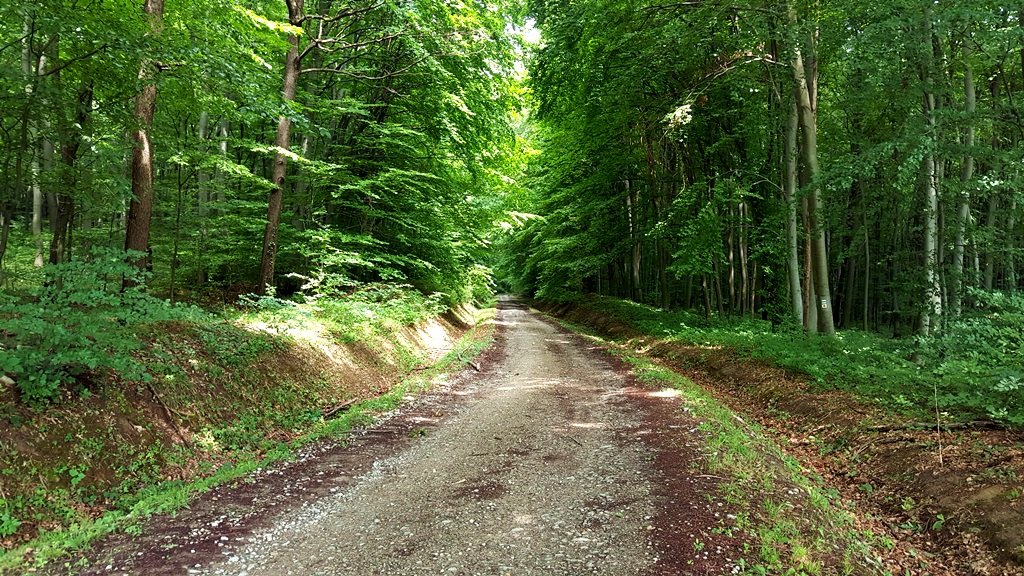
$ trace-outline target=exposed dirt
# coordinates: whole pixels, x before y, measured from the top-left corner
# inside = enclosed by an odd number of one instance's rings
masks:
[[[480,363],[482,371],[470,370],[407,402],[371,427],[355,434],[346,445],[324,444],[310,448],[291,463],[264,470],[240,482],[211,491],[174,517],[155,518],[136,536],[109,537],[72,569],[51,569],[50,573],[113,574],[370,574],[717,575],[733,573],[745,543],[716,533],[715,528],[730,527],[730,509],[716,498],[716,479],[701,473],[699,424],[679,409],[679,398],[635,385],[624,368],[587,341],[564,332],[518,304],[506,303],[499,317],[499,342]]]
[[[754,419],[775,436],[787,450],[840,489],[844,499],[855,500],[865,522],[879,533],[889,533],[896,545],[889,561],[912,574],[957,575],[1024,575],[1024,436],[1017,432],[993,430],[936,431],[918,429],[844,393],[835,391],[815,392],[801,375],[738,356],[732,351],[657,340],[642,335],[620,320],[582,307],[563,305],[548,308],[549,312],[618,339],[690,377],[735,410]]]

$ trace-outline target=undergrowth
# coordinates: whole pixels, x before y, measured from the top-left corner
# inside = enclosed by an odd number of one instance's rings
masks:
[[[437,316],[448,309],[443,294],[424,295],[408,285],[396,284],[367,284],[347,294],[330,297],[309,297],[289,300],[268,296],[247,295],[240,298],[239,309],[228,313],[233,317],[247,324],[260,323],[271,331],[284,334],[293,331],[301,331],[311,325],[324,326],[336,341],[344,343],[356,342],[383,333],[387,333]]]
[[[401,399],[402,392],[383,390],[412,369],[428,365],[427,343],[408,327],[437,316],[448,309],[441,295],[423,295],[409,285],[368,284],[346,293],[308,294],[291,300],[243,295],[237,307],[215,313],[158,299],[145,290],[146,275],[131,264],[132,253],[98,249],[86,258],[39,271],[46,280],[12,294],[0,292],[0,549],[15,549],[33,537],[34,562],[42,562],[60,550],[72,549],[141,515],[178,508],[194,493],[286,455],[297,446],[327,434],[341,433]],[[324,410],[381,393],[385,395],[358,405],[342,418],[325,421]],[[0,560],[0,572],[20,561],[16,551]]]
[[[955,421],[990,419],[1015,427],[1024,427],[1024,296],[997,293],[973,292],[974,305],[958,320],[950,323],[935,337],[924,339],[893,339],[857,330],[841,331],[834,339],[804,334],[797,326],[774,326],[765,320],[711,319],[686,311],[668,311],[613,298],[589,298],[581,303],[584,307],[619,320],[644,334],[686,344],[729,348],[742,355],[809,375],[814,388],[848,391],[893,410],[923,419],[934,418],[936,406],[944,413],[942,418]]]

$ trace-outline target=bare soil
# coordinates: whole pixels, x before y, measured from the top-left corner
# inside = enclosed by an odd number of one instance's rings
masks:
[[[1024,436],[1020,432],[981,429],[939,433],[918,427],[841,391],[815,391],[802,375],[742,357],[729,350],[685,345],[644,336],[621,321],[583,307],[563,305],[546,308],[553,314],[622,341],[694,380],[738,413],[761,424],[793,455],[839,489],[844,499],[856,502],[863,524],[894,539],[894,547],[886,561],[904,573],[959,576],[1024,575]]]
[[[679,409],[679,398],[636,385],[626,369],[588,341],[566,333],[519,304],[505,302],[498,318],[498,342],[475,369],[438,383],[436,390],[412,399],[344,443],[325,443],[307,449],[294,460],[208,493],[175,516],[154,518],[138,536],[112,536],[88,553],[72,571],[83,574],[333,574],[381,574],[705,575],[733,574],[746,543],[717,533],[730,526],[731,509],[717,498],[716,479],[700,472],[702,439],[696,422]]]

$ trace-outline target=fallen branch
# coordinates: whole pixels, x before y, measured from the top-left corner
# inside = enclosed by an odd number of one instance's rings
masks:
[[[1006,425],[993,421],[972,421],[960,423],[943,424],[939,427],[945,431],[972,430],[1006,430],[1010,429]],[[909,431],[927,431],[936,429],[936,423],[918,422],[895,425],[879,425],[866,428],[866,430],[874,432]]]
[[[191,444],[189,440],[185,435],[177,423],[174,417],[174,413],[181,415],[180,413],[171,409],[163,400],[151,383],[147,383],[147,387],[157,402],[162,407],[168,421],[182,441],[187,447]]]
[[[568,435],[564,435],[564,437],[569,439],[578,445],[578,446],[583,447],[584,445],[579,440],[572,436]]]
[[[324,420],[333,419],[354,405],[357,401],[357,399],[352,399],[335,407],[322,412],[322,416]]]

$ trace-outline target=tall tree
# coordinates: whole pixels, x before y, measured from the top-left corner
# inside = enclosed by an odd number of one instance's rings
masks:
[[[811,188],[807,195],[808,220],[811,249],[810,268],[815,294],[814,305],[817,315],[818,330],[828,335],[835,335],[835,330],[829,274],[829,265],[825,230],[822,215],[825,210],[820,189],[821,183],[818,155],[817,116],[816,103],[817,86],[817,74],[808,75],[804,59],[815,60],[815,43],[812,38],[806,57],[799,46],[794,46],[791,61],[793,76],[796,86],[797,104],[802,140],[802,155]],[[790,24],[797,25],[795,10],[790,9]]]
[[[288,160],[290,150],[292,122],[288,108],[295,99],[301,64],[299,48],[299,35],[304,18],[304,0],[286,0],[289,22],[295,28],[288,33],[289,48],[285,58],[282,97],[286,108],[278,120],[275,142],[276,149],[271,180],[273,187],[270,192],[268,201],[267,218],[263,239],[257,293],[264,294],[274,286],[274,273],[278,249],[278,238]]]
[[[966,126],[964,130],[963,144],[965,149],[961,167],[961,188],[958,199],[955,226],[953,265],[953,287],[951,300],[952,312],[955,317],[960,315],[963,299],[967,230],[971,216],[971,199],[970,188],[973,182],[975,167],[974,148],[976,144],[975,129],[975,117],[977,105],[976,90],[971,60],[970,31],[968,31],[962,41],[961,52],[964,70],[964,107],[966,115]]]
[[[150,248],[149,241],[154,199],[154,169],[152,144],[150,134],[156,108],[157,90],[156,76],[159,64],[147,58],[143,62],[139,75],[142,85],[141,90],[135,99],[134,112],[135,128],[132,133],[133,147],[131,157],[131,186],[132,196],[127,217],[124,249],[146,253],[136,260],[136,266],[146,270],[151,264],[149,254]],[[153,35],[158,36],[163,28],[164,0],[144,0],[143,11],[147,18]]]

